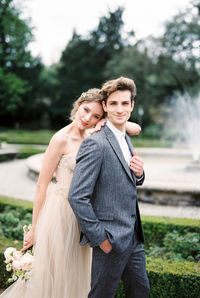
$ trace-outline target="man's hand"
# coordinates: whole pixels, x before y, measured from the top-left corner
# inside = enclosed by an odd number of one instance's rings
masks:
[[[143,174],[144,170],[143,169],[143,161],[137,156],[137,152],[135,150],[134,152],[134,156],[131,158],[130,163],[130,168],[134,173],[137,178],[140,178]]]
[[[101,250],[105,251],[103,252],[108,254],[112,249],[112,247],[108,239],[107,239],[99,245],[100,249],[101,247]]]

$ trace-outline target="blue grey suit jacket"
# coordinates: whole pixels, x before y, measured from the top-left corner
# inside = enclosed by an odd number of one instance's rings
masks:
[[[77,155],[77,163],[70,187],[68,199],[80,225],[82,232],[80,243],[82,245],[88,242],[91,247],[99,246],[107,237],[109,240],[114,250],[122,252],[127,248],[133,236],[135,223],[137,226],[137,234],[140,241],[144,241],[143,233],[137,199],[136,185],[143,183],[144,177],[140,180],[136,178],[129,168],[125,160],[118,142],[111,130],[106,125],[100,131],[85,139],[82,144]],[[133,152],[133,148],[130,139],[126,134],[126,138],[131,152]]]

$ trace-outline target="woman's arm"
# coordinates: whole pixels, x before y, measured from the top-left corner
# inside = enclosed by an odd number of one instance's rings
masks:
[[[34,235],[38,217],[42,207],[46,198],[46,193],[48,185],[51,180],[63,153],[63,146],[67,143],[59,136],[53,136],[45,153],[44,158],[36,187],[36,190],[34,202],[32,220],[32,226],[31,231],[28,232],[25,237],[24,242],[24,246],[22,250],[23,251],[27,249],[33,245],[34,243]]]
[[[141,128],[140,125],[133,122],[127,121],[126,126],[126,131],[128,135],[132,136],[137,135],[141,132]],[[90,135],[96,132],[101,130],[101,128],[105,125],[106,121],[106,118],[101,119],[96,125],[95,128],[90,129],[86,132],[88,132],[88,135]]]
[[[137,135],[141,132],[141,128],[140,125],[133,122],[127,121],[126,126],[125,126],[127,134],[131,136]]]

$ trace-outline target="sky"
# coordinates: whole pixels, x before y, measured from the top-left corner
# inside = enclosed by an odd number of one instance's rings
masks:
[[[162,34],[164,27],[164,23],[180,11],[185,10],[185,8],[189,6],[191,0],[104,0],[51,0],[27,0],[23,2],[23,18],[31,18],[31,24],[34,28],[33,32],[35,40],[29,46],[34,57],[35,56],[40,55],[44,64],[48,66],[59,61],[62,52],[71,38],[73,30],[76,29],[77,33],[86,36],[89,32],[97,27],[100,17],[108,14],[109,9],[113,10],[122,5],[125,9],[123,16],[124,26],[125,31],[135,30],[136,38],[140,39],[152,35],[156,37]]]

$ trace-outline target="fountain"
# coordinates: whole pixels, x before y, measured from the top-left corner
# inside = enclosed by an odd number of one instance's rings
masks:
[[[185,145],[190,151],[192,155],[192,158],[190,162],[186,167],[186,170],[196,171],[200,171],[200,95],[194,99],[190,98],[188,94],[184,94],[186,95],[176,97],[175,105],[174,114],[176,121],[176,126],[178,130],[179,134],[183,140]]]

